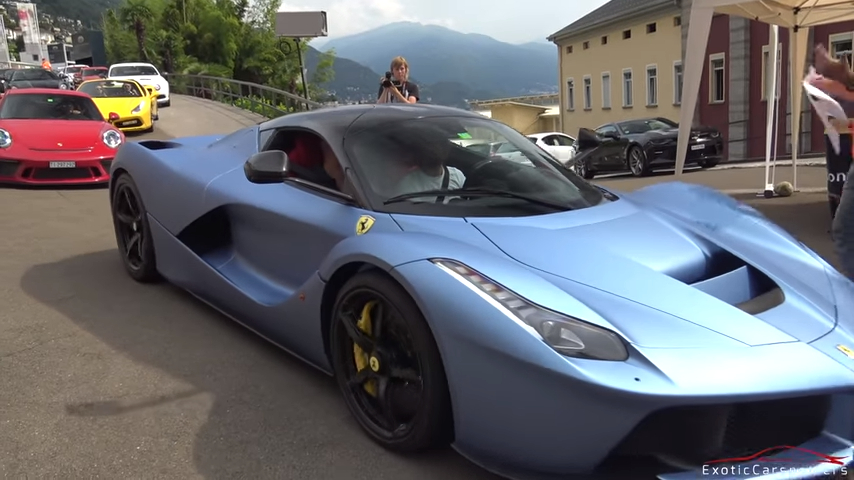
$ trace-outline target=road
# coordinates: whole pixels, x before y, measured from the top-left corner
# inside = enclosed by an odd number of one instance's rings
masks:
[[[448,450],[410,459],[392,455],[375,446],[361,433],[341,400],[333,380],[300,363],[173,287],[137,285],[124,274],[115,245],[106,193],[103,188],[54,190],[0,188],[0,293],[3,299],[0,311],[0,476],[7,478],[40,478],[297,479],[482,480],[495,479]],[[175,96],[172,107],[163,109],[156,133],[135,139],[229,132],[259,119],[223,106]],[[802,194],[789,199],[749,200],[829,258],[825,196]],[[621,183],[623,189],[637,188],[637,180],[613,179],[602,182]]]

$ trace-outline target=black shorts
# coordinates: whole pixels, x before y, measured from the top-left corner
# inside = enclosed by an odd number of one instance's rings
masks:
[[[840,150],[839,155],[835,153],[828,136],[825,134],[826,154],[826,167],[828,176],[827,185],[828,195],[838,197],[840,196],[852,163],[852,134],[840,134]]]

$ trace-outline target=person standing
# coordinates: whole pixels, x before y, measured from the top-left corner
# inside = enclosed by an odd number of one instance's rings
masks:
[[[851,133],[854,121],[854,82],[850,81],[850,76],[845,72],[834,71],[829,67],[838,62],[831,58],[823,46],[819,45],[816,49],[816,71],[822,75],[815,79],[811,83],[838,101],[849,117],[846,122],[837,122],[840,127],[847,127],[846,132],[840,132],[840,155],[831,157],[835,154],[832,148],[828,148],[827,155],[828,169],[830,173],[830,163],[839,157],[839,162],[848,162],[848,172],[843,176],[838,206],[834,209],[834,217],[832,221],[832,233],[835,249],[841,265],[841,270],[849,279],[854,280],[854,182],[846,181],[854,176],[854,165],[851,160],[854,153],[852,149]],[[847,136],[847,141],[842,140]]]
[[[848,122],[838,122],[837,127],[840,139],[840,152],[836,153],[833,149],[828,135],[825,132],[826,158],[826,166],[828,175],[827,188],[831,219],[835,217],[839,204],[843,188],[846,182],[847,175],[852,166],[852,131],[848,126]],[[849,76],[850,68],[846,62],[841,62],[832,58],[824,46],[820,44],[815,47],[815,67],[817,72],[824,77],[839,83],[851,85],[851,80]],[[849,118],[854,118],[854,102],[848,101],[843,97],[827,92],[838,101],[845,111]]]
[[[380,79],[380,85],[378,93],[377,103],[408,103],[413,104],[417,102],[419,98],[419,90],[417,85],[409,80],[409,67],[408,63],[401,55],[392,59],[390,66],[390,79],[388,74]]]
[[[49,58],[43,58],[41,63],[41,67],[46,70],[52,70],[52,68],[51,64],[48,59]]]

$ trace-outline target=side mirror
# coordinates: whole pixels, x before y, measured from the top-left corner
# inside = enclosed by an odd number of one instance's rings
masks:
[[[120,116],[116,113],[115,112],[111,112],[108,116],[108,120],[111,124],[112,123],[116,121],[119,120]]]
[[[257,184],[262,184],[281,183],[285,181],[288,171],[288,157],[285,152],[278,150],[271,150],[254,154],[244,163],[244,172],[247,179],[251,182]]]
[[[595,148],[599,146],[601,142],[597,134],[593,131],[589,129],[581,128],[579,131],[575,145],[577,151],[581,151]]]

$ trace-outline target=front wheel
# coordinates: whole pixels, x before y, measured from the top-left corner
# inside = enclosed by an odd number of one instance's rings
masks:
[[[365,272],[352,277],[342,288],[335,303],[330,331],[331,360],[337,382],[350,412],[370,438],[388,450],[404,453],[421,451],[446,444],[450,441],[452,416],[446,376],[440,355],[431,331],[419,309],[404,289],[393,280],[379,272]]]
[[[636,146],[632,146],[627,153],[629,167],[632,174],[637,177],[646,176],[649,172],[649,168],[647,164],[647,159],[644,151],[640,148]]]
[[[125,269],[134,280],[144,283],[157,281],[160,277],[156,269],[156,260],[152,236],[146,210],[134,180],[127,174],[122,174],[116,179],[111,202],[111,208],[117,244]]]

